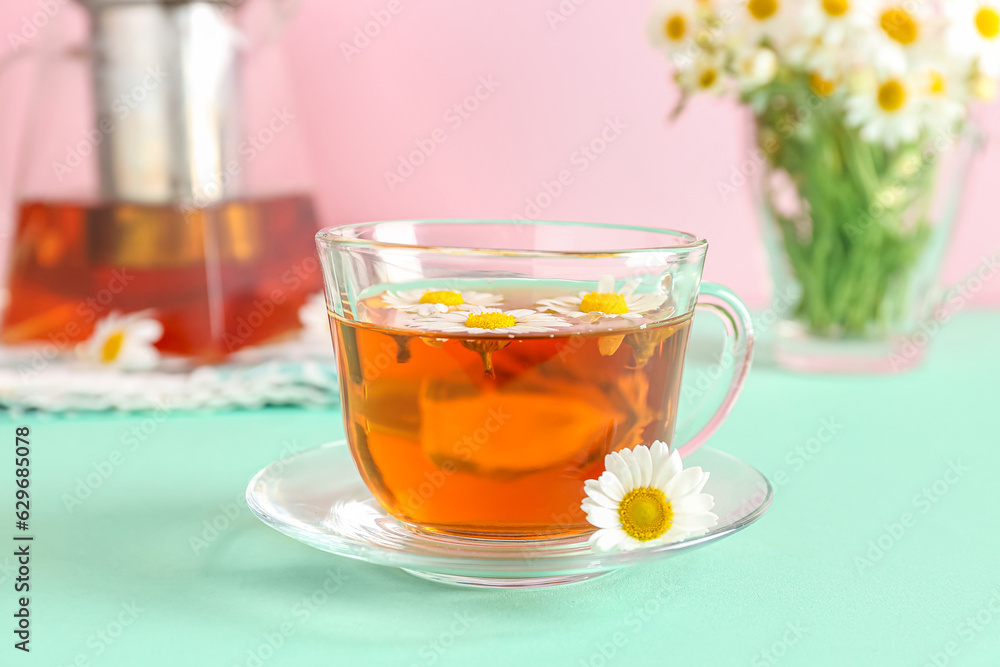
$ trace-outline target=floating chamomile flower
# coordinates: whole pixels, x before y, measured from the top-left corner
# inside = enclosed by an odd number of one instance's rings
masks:
[[[499,306],[503,300],[503,296],[484,292],[427,288],[394,292],[388,291],[382,295],[382,299],[389,307],[406,312],[415,313],[421,316],[427,316],[436,312],[443,313],[469,306],[492,307]]]
[[[550,314],[528,309],[516,309],[507,311],[476,306],[445,313],[436,313],[411,321],[406,325],[432,331],[447,333],[494,334],[515,334],[542,333],[572,326],[572,324]]]
[[[112,312],[105,318],[97,322],[93,333],[88,340],[79,344],[76,349],[78,357],[82,360],[129,371],[149,370],[157,366],[160,355],[154,345],[163,335],[163,325],[158,321],[149,317],[150,310],[122,316],[119,312]]]
[[[915,77],[890,77],[874,81],[874,85],[851,95],[846,102],[846,123],[851,126],[860,127],[861,137],[866,141],[883,144],[891,149],[902,143],[913,141],[919,137],[924,123],[926,109],[922,101],[922,91]]]
[[[1000,75],[1000,0],[952,0],[944,4],[944,10],[950,21],[946,36],[947,45],[950,51],[961,58],[975,61],[981,71],[990,76]]]
[[[584,485],[586,496],[581,505],[588,521],[599,529],[590,537],[590,543],[597,551],[631,550],[639,547],[666,544],[702,535],[717,524],[719,518],[710,511],[714,506],[714,497],[702,491],[710,475],[699,467],[684,469],[679,453],[660,441],[655,441],[651,447],[641,445],[605,456],[605,472],[596,480],[587,480]]]
[[[643,314],[660,307],[667,299],[667,295],[659,293],[635,295],[640,279],[633,279],[626,283],[620,291],[616,291],[614,278],[610,274],[600,277],[597,290],[593,292],[580,292],[578,296],[544,299],[538,301],[537,307],[579,319],[583,319],[593,322],[606,318],[622,318],[630,320],[642,319]]]

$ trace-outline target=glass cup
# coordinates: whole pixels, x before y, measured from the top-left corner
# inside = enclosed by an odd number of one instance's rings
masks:
[[[346,436],[357,468],[374,497],[390,515],[421,530],[483,538],[524,539],[562,536],[591,530],[581,509],[585,481],[600,476],[606,454],[661,439],[687,456],[719,427],[742,389],[752,356],[752,329],[748,311],[736,295],[722,286],[701,281],[708,241],[683,232],[633,226],[540,221],[418,220],[366,223],[325,229],[316,236],[339,367]],[[718,364],[698,378],[699,407],[680,421],[677,412],[687,342],[694,308],[704,308],[720,316],[727,330],[726,348]],[[720,392],[701,386],[707,376]]]

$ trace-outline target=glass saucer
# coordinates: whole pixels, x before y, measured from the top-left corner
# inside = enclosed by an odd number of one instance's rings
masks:
[[[318,549],[380,565],[398,567],[418,577],[454,585],[509,588],[550,586],[584,581],[627,566],[662,559],[735,533],[760,517],[771,503],[773,491],[767,479],[756,469],[734,456],[704,446],[685,459],[685,467],[699,465],[712,474],[704,491],[715,496],[715,511],[721,521],[709,534],[675,543],[625,552],[597,553],[588,546],[588,534],[564,538],[514,541],[459,537],[421,531],[386,514],[362,483],[344,440],[291,455],[266,467],[251,480],[246,495],[249,507],[261,520],[277,530]]]

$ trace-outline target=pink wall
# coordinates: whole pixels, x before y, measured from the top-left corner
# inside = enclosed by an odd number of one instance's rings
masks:
[[[700,99],[676,123],[665,120],[676,95],[664,59],[647,45],[643,31],[649,3],[600,0],[542,0],[530,3],[454,0],[353,0],[349,3],[304,0],[287,40],[289,65],[300,98],[296,110],[309,143],[325,224],[400,217],[508,217],[525,214],[528,199],[546,203],[545,186],[565,170],[572,176],[544,210],[543,217],[668,226],[702,234],[712,242],[707,277],[732,285],[751,303],[763,303],[769,290],[764,257],[747,187],[724,202],[716,188],[747,155],[743,116],[728,102]],[[1000,146],[992,144],[976,165],[944,277],[957,281],[1000,246],[995,183],[1000,172]],[[5,0],[0,7],[0,36],[19,29],[23,17],[37,11],[42,0]],[[390,187],[384,174],[397,169],[400,158],[437,137],[433,151],[413,173]],[[343,50],[373,17],[375,11],[387,25],[349,56]],[[591,160],[578,149],[604,133],[611,139],[604,153]],[[1000,304],[1000,280],[988,282],[978,295],[978,303]],[[482,101],[464,118],[448,110],[478,90]],[[987,133],[1000,128],[1000,108],[996,104],[982,114]],[[575,10],[562,21],[553,23],[560,7]],[[4,128],[1,146],[9,146],[10,128]]]

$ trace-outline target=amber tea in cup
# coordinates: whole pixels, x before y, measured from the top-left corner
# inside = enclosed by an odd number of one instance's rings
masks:
[[[585,481],[600,476],[607,453],[661,439],[690,452],[720,423],[741,385],[750,348],[745,308],[725,289],[702,284],[702,304],[725,314],[741,362],[723,374],[731,385],[719,409],[678,429],[678,406],[685,355],[706,244],[691,235],[640,228],[561,223],[403,221],[323,230],[317,238],[327,282],[331,324],[338,356],[346,435],[359,472],[379,504],[391,515],[420,529],[487,538],[541,538],[581,532],[590,528],[581,509]]]

